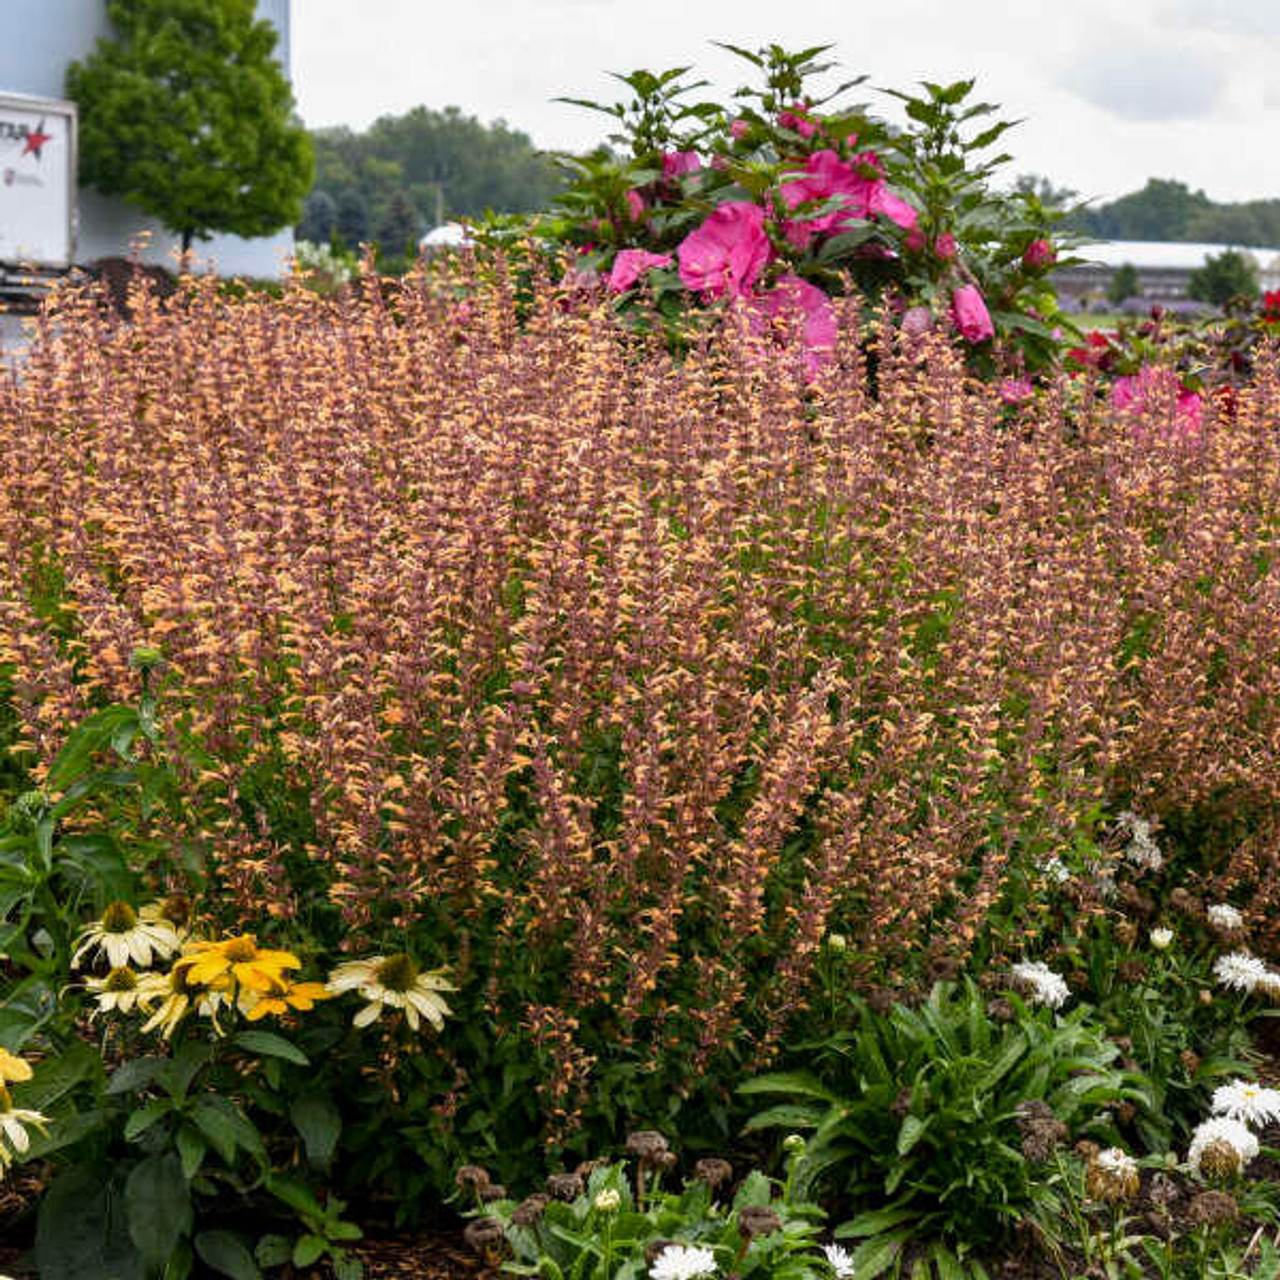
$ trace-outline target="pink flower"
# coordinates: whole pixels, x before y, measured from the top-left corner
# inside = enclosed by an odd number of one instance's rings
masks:
[[[924,249],[926,242],[924,234],[918,227],[913,227],[908,233],[904,241],[906,249],[912,252],[918,252]]]
[[[998,389],[1001,400],[1007,404],[1016,405],[1031,397],[1034,393],[1034,388],[1029,378],[1025,377],[1009,378],[1002,381]]]
[[[818,132],[820,126],[808,118],[807,109],[803,104],[797,103],[778,115],[777,122],[780,127],[790,129],[799,134],[801,138],[808,139]]]
[[[629,189],[626,194],[626,201],[632,222],[640,222],[647,204],[637,189]]]
[[[741,118],[736,118],[731,123],[729,129],[730,135],[736,140],[742,140],[748,136],[752,127],[750,122]]]
[[[799,324],[801,341],[804,347],[804,367],[809,378],[814,378],[831,359],[837,340],[837,322],[829,298],[822,290],[792,274],[781,276],[774,289],[745,300],[748,310],[750,327],[754,333],[774,333],[774,321],[781,319],[792,325]]]
[[[1042,238],[1032,241],[1026,248],[1022,256],[1023,263],[1028,269],[1037,270],[1051,266],[1056,260],[1056,251],[1048,240]]]
[[[978,289],[969,284],[952,291],[952,312],[955,323],[963,337],[973,344],[994,336],[994,327],[984,300]]]
[[[710,162],[711,169],[722,172],[729,168],[729,161],[728,157],[719,153],[711,155]]]
[[[914,229],[919,214],[911,205],[892,192],[884,183],[876,183],[871,199],[871,212],[886,217],[903,228]]]
[[[1172,391],[1175,393],[1175,412],[1178,425],[1185,431],[1192,432],[1199,428],[1204,399],[1199,394],[1179,381],[1175,371],[1164,366],[1145,364],[1136,375],[1128,375],[1117,378],[1111,389],[1111,403],[1116,409],[1143,412],[1149,408],[1153,400]]]
[[[640,249],[628,249],[620,251],[615,259],[607,281],[609,289],[614,292],[624,292],[632,287],[641,276],[654,267],[670,267],[672,259],[670,254],[656,254]]]
[[[784,223],[784,232],[789,242],[799,248],[805,247],[815,234],[841,231],[855,220],[864,220],[878,213],[909,229],[914,227],[918,216],[914,208],[888,190],[881,178],[867,175],[868,168],[874,176],[881,172],[880,162],[874,152],[860,153],[843,162],[834,150],[824,149],[807,156],[800,176],[787,176],[780,186],[780,193],[785,204],[792,210],[810,201],[819,202],[839,196],[843,207],[817,216]]]
[[[701,157],[695,151],[676,151],[663,153],[662,160],[664,177],[669,179],[699,170],[702,166]]]
[[[936,239],[934,243],[934,253],[939,259],[948,260],[954,257],[956,253],[956,242],[954,236],[948,232],[943,232]]]
[[[771,256],[771,247],[763,229],[764,211],[760,206],[744,201],[733,201],[722,204],[682,241],[677,250],[681,278],[686,287],[710,297],[741,294],[752,286]]]

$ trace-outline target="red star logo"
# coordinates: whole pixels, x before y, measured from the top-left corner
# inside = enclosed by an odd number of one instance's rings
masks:
[[[44,121],[42,120],[35,131],[29,132],[26,137],[25,145],[21,155],[34,154],[38,161],[42,157],[42,148],[45,143],[52,140],[53,135],[46,134],[43,130]]]

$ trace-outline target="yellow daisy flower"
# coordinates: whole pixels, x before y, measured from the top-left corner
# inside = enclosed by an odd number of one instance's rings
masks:
[[[438,992],[457,990],[446,978],[446,967],[422,973],[412,958],[402,953],[388,957],[377,956],[341,964],[330,974],[328,989],[337,995],[354,989],[368,1003],[354,1016],[353,1025],[364,1026],[376,1020],[385,1007],[402,1009],[411,1029],[418,1031],[420,1015],[426,1018],[437,1031],[443,1030],[443,1020],[451,1011]]]
[[[313,1008],[316,1002],[329,998],[333,995],[324,984],[315,982],[293,983],[286,981],[274,985],[266,993],[246,992],[239,1003],[239,1008],[249,1021],[256,1021],[270,1014],[283,1015],[291,1008],[304,1011]]]
[[[33,1073],[32,1066],[23,1059],[0,1047],[0,1088],[7,1082],[21,1082],[31,1080]]]
[[[285,982],[285,970],[301,968],[301,961],[290,952],[258,948],[253,934],[232,936],[219,942],[197,942],[189,945],[184,956],[175,962],[174,969],[182,969],[191,985],[208,985],[220,978],[230,978],[240,989],[261,993],[268,992],[273,985]]]
[[[129,904],[116,900],[109,904],[100,920],[92,922],[78,936],[79,945],[72,958],[72,968],[79,967],[82,957],[98,949],[105,953],[110,967],[117,968],[131,964],[148,969],[154,957],[163,961],[180,949],[181,943],[172,925],[164,920],[141,920]]]

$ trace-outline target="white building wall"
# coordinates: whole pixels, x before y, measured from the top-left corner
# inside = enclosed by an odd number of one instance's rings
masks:
[[[64,99],[66,65],[91,53],[98,38],[110,34],[105,0],[2,0],[0,7],[10,38],[0,41],[0,91]],[[155,219],[123,201],[81,188],[78,195],[79,216],[75,259],[83,264],[102,257],[128,255],[133,238],[148,232],[149,240],[142,259],[172,268],[181,240]],[[294,247],[291,228],[270,237],[249,240],[223,234],[193,245],[197,258],[211,261],[220,273],[272,277],[282,275],[285,260]],[[290,74],[290,0],[257,0],[258,15],[271,21],[281,33],[275,54]]]

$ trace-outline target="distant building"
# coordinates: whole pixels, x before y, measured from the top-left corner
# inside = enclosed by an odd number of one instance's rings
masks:
[[[3,0],[6,39],[0,43],[0,92],[64,99],[66,66],[91,54],[99,37],[111,35],[105,0]],[[78,192],[77,261],[83,264],[101,258],[128,254],[132,238],[142,231],[152,233],[143,260],[172,267],[179,238],[133,205],[81,187]],[[192,245],[198,259],[212,259],[220,273],[272,277],[280,276],[294,243],[291,228],[270,237],[248,239],[223,234]],[[271,21],[280,34],[275,53],[288,76],[290,72],[290,0],[257,0],[258,17]]]
[[[1082,265],[1061,268],[1054,272],[1053,279],[1060,293],[1072,297],[1105,295],[1115,271],[1127,264],[1132,265],[1138,273],[1140,296],[1154,300],[1175,300],[1185,298],[1189,278],[1209,257],[1219,255],[1231,245],[1145,241],[1109,241],[1085,245],[1075,255],[1088,260]],[[1280,248],[1238,246],[1238,251],[1252,258],[1258,269],[1260,287],[1265,291],[1280,289]]]

